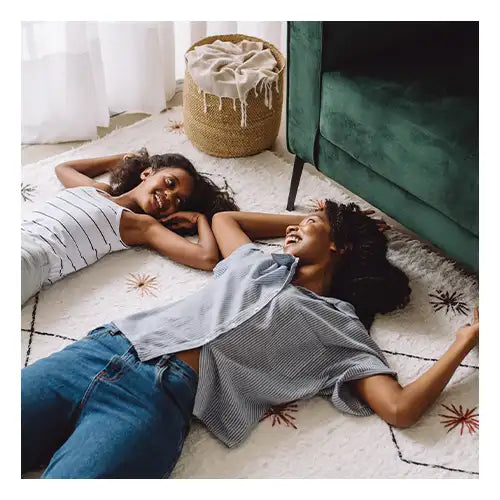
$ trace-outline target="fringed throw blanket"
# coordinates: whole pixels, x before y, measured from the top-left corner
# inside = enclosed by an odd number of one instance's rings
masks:
[[[199,88],[199,92],[203,92],[206,113],[206,93],[220,97],[220,109],[222,105],[222,98],[232,98],[234,109],[236,99],[240,99],[241,119],[241,126],[246,127],[247,93],[253,89],[256,95],[264,90],[265,105],[270,109],[272,108],[272,85],[275,84],[278,92],[278,81],[277,62],[270,50],[263,47],[263,43],[244,40],[238,43],[226,42],[217,40],[211,44],[198,46],[186,54],[187,68],[193,80]]]

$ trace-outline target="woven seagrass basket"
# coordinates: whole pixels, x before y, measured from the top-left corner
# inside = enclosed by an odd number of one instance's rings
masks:
[[[222,98],[222,110],[219,97],[209,94],[205,95],[207,110],[205,114],[204,109],[204,97],[191,77],[186,67],[183,90],[184,128],[186,135],[197,148],[208,154],[219,157],[237,157],[253,155],[271,147],[275,141],[279,131],[283,98],[283,77],[285,65],[285,59],[278,49],[271,44],[258,38],[239,34],[231,34],[207,37],[194,44],[187,52],[198,46],[212,43],[218,40],[236,43],[245,40],[263,42],[265,48],[269,48],[277,61],[278,75],[278,93],[275,84],[272,85],[272,108],[270,109],[264,104],[264,92],[259,92],[257,97],[252,89],[247,95],[247,123],[245,128],[241,126],[240,100],[236,98],[236,111],[232,98]]]

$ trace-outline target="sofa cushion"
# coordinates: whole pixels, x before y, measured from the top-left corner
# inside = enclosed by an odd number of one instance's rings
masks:
[[[475,76],[463,78],[460,65],[447,66],[445,61],[436,61],[432,65],[427,61],[424,70],[415,65],[403,68],[388,64],[389,71],[376,64],[323,74],[319,134],[363,164],[449,217],[461,226],[478,236],[478,107],[475,95]]]
[[[473,270],[478,271],[479,267],[478,237],[457,224],[448,217],[413,195],[402,189],[362,164],[327,140],[320,136],[318,142],[318,165],[321,172],[335,180],[343,186],[395,219],[408,229],[416,233],[422,238],[431,242],[440,248],[449,256],[468,266]]]

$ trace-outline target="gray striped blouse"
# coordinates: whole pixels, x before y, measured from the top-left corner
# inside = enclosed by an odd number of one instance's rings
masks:
[[[202,290],[178,302],[135,314],[113,322],[132,343],[142,361],[183,350],[201,346],[199,381],[193,413],[218,438],[230,447],[241,444],[270,406],[319,395],[328,397],[334,406],[344,412],[361,416],[371,415],[373,411],[351,391],[346,382],[377,374],[396,375],[356,315],[352,305],[337,299],[320,296],[302,287],[290,285],[299,260],[288,254],[266,254],[252,242],[239,248],[215,267],[213,279]]]

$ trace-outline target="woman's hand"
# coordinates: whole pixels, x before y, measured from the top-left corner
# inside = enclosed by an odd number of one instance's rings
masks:
[[[473,325],[469,324],[459,329],[456,334],[456,341],[437,362],[415,380],[403,388],[391,377],[387,375],[376,375],[357,380],[352,382],[353,386],[372,409],[387,422],[396,427],[407,427],[417,422],[424,413],[437,399],[463,360],[479,340],[479,312],[477,306],[474,310],[474,316]]]
[[[457,331],[456,336],[457,341],[464,343],[467,347],[471,349],[478,344],[479,340],[479,312],[478,307],[474,307],[474,315],[473,324],[468,323]]]
[[[163,224],[170,229],[174,230],[181,229],[192,229],[197,227],[198,220],[203,214],[196,212],[181,211],[170,215],[170,216],[159,219],[159,222]]]
[[[147,159],[148,155],[147,149],[143,147],[144,148],[142,148],[136,152],[132,152],[124,154],[122,159],[125,160],[135,158],[146,157]]]
[[[123,160],[131,159],[139,156],[138,154],[132,153],[128,153],[123,156]]]
[[[390,227],[384,220],[385,219],[374,219],[377,225],[378,229],[378,231],[383,232],[391,228]],[[375,211],[373,210],[364,210],[360,212],[364,214],[365,215],[371,215],[375,213]]]

